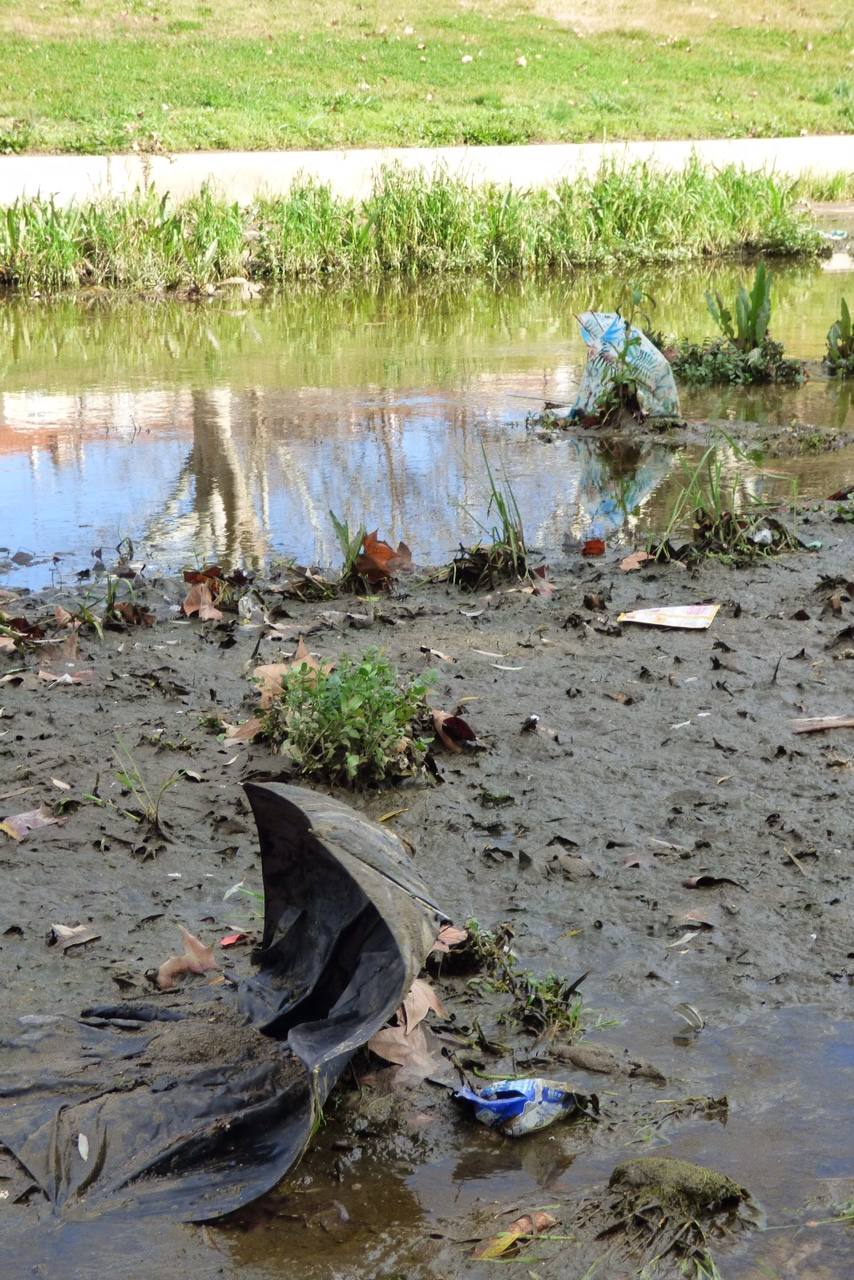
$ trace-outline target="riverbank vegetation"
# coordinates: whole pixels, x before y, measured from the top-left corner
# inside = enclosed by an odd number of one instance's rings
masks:
[[[681,172],[661,174],[642,165],[602,168],[596,176],[562,184],[553,190],[527,190],[492,185],[474,188],[450,176],[425,177],[395,169],[385,170],[364,202],[337,198],[328,187],[310,182],[295,186],[286,197],[260,200],[246,206],[220,200],[209,189],[177,206],[149,191],[128,199],[61,207],[41,198],[15,202],[0,219],[0,283],[29,293],[54,292],[86,285],[146,290],[205,287],[236,279],[240,282],[455,273],[520,274],[623,261],[666,262],[737,253],[818,254],[824,242],[799,206],[793,184],[731,166],[711,175],[693,163]]]
[[[260,0],[249,8],[229,0],[214,5],[193,0],[49,0],[26,6],[0,0],[0,32],[7,66],[15,69],[0,90],[0,150],[85,153],[390,145],[497,144],[630,138],[757,137],[849,132],[854,126],[851,14],[846,0],[820,0],[806,8],[793,0],[777,0],[771,11],[721,1],[712,11],[655,0],[641,7],[595,0],[578,8],[555,0],[439,0],[416,11],[386,0],[357,4],[339,0]]]

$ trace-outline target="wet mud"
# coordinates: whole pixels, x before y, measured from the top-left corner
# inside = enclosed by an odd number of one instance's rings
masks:
[[[307,604],[279,599],[278,631],[227,613],[222,622],[187,621],[178,614],[182,583],[146,573],[133,595],[156,622],[96,636],[89,628],[53,662],[91,673],[84,684],[40,680],[37,654],[0,654],[0,816],[47,807],[61,820],[17,841],[0,835],[0,947],[8,1018],[75,1012],[89,1004],[153,994],[147,973],[180,948],[179,924],[208,942],[260,929],[260,902],[234,886],[261,892],[257,840],[241,782],[281,776],[286,763],[261,744],[226,746],[218,723],[246,720],[257,702],[250,676],[255,665],[282,660],[301,635],[322,660],[380,646],[405,674],[437,669],[430,703],[452,713],[461,704],[485,749],[468,755],[434,750],[439,775],[352,800],[411,842],[418,874],[456,923],[510,924],[518,963],[538,974],[582,975],[584,1038],[603,1049],[564,1055],[501,1021],[502,999],[446,969],[433,978],[451,1012],[436,1037],[478,1075],[558,1075],[599,1096],[602,1112],[515,1141],[485,1130],[437,1084],[397,1090],[391,1070],[364,1054],[330,1100],[314,1149],[278,1192],[226,1229],[132,1226],[105,1239],[96,1222],[69,1228],[90,1233],[93,1276],[128,1274],[127,1257],[146,1260],[137,1274],[247,1277],[492,1274],[470,1255],[513,1216],[550,1206],[562,1239],[530,1241],[516,1270],[545,1277],[634,1276],[631,1261],[615,1262],[581,1212],[626,1157],[665,1153],[708,1164],[750,1192],[772,1227],[729,1236],[711,1251],[727,1277],[838,1277],[845,1273],[846,1227],[825,1224],[854,1193],[854,1167],[844,1134],[854,1067],[850,1001],[854,965],[850,842],[854,731],[794,734],[795,718],[851,713],[854,690],[854,533],[826,512],[804,513],[799,531],[822,546],[737,570],[715,561],[621,572],[616,551],[590,561],[569,550],[550,566],[556,594],[546,599],[506,587],[472,594],[414,577],[389,596]],[[616,622],[626,608],[720,601],[709,631],[670,631]],[[23,1249],[15,1212],[26,1210],[28,1257],[52,1275],[63,1237],[9,1194],[1,1205],[11,1240]],[[84,584],[5,600],[1,607],[34,622],[99,590]],[[128,757],[151,796],[159,796],[158,827],[134,817],[139,798],[128,785]],[[97,938],[65,950],[46,941],[52,925],[92,925]],[[249,971],[247,943],[216,950],[224,973]],[[689,1002],[705,1027],[693,1030],[677,1007]],[[643,1074],[622,1066],[640,1059],[656,1069]]]

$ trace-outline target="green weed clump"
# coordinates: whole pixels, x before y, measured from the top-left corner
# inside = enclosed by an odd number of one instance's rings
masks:
[[[448,579],[465,589],[478,590],[502,580],[517,580],[527,574],[527,552],[521,513],[510,483],[506,478],[503,488],[497,483],[486,454],[482,441],[481,448],[490,491],[487,518],[494,517],[495,522],[491,527],[475,520],[486,536],[475,545],[467,548],[461,545],[460,550],[448,570]]]
[[[720,444],[712,444],[704,452],[695,466],[683,468],[683,481],[673,498],[663,536],[650,544],[650,552],[658,560],[678,560],[684,563],[695,563],[706,558],[716,558],[724,563],[743,566],[785,551],[796,551],[802,546],[793,523],[790,528],[774,515],[769,504],[749,495],[741,501],[737,472],[728,479],[724,449],[732,462],[760,464],[761,458],[756,452],[743,450],[732,438],[725,436]],[[672,541],[679,533],[690,528],[690,541],[678,546]]]
[[[335,196],[329,187],[312,181],[296,184],[286,196],[241,205],[218,199],[207,189],[177,206],[147,190],[128,199],[60,206],[50,199],[19,200],[0,213],[0,283],[29,293],[54,292],[89,285],[147,290],[203,288],[236,277],[259,281],[319,280],[396,275],[415,277],[476,273],[495,276],[567,271],[577,266],[622,262],[663,262],[744,252],[811,255],[822,252],[823,241],[805,213],[798,209],[793,186],[769,176],[730,167],[712,175],[694,162],[678,173],[659,173],[644,165],[603,167],[597,175],[559,184],[551,190],[489,185],[475,187],[441,172],[431,177],[392,168],[381,172],[370,195],[360,202]]]
[[[824,360],[825,366],[830,374],[842,377],[854,376],[854,328],[846,300],[842,298],[840,308],[840,316],[833,324],[827,333],[827,348]]]
[[[683,343],[672,361],[675,376],[690,384],[757,384],[778,383],[800,385],[806,378],[803,362],[785,358],[782,345],[771,340],[769,329],[771,314],[771,277],[763,262],[757,267],[751,289],[741,286],[736,297],[734,312],[727,306],[719,293],[706,293],[707,307],[722,336],[710,342],[699,344]]]
[[[418,772],[429,744],[418,732],[427,712],[426,697],[431,675],[404,681],[381,653],[371,649],[361,659],[342,658],[333,671],[302,665],[283,675],[281,692],[262,718],[263,733],[274,748],[291,756],[301,774],[353,787],[377,785]]]

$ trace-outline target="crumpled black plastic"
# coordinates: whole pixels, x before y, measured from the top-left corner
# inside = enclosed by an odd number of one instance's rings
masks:
[[[419,970],[444,918],[412,872],[400,841],[344,804],[301,788],[271,783],[246,786],[259,832],[265,899],[264,933],[252,976],[238,983],[194,984],[179,994],[89,1008],[75,1018],[60,1015],[25,1019],[2,1044],[0,1147],[13,1157],[15,1196],[4,1203],[7,1215],[18,1197],[42,1219],[83,1222],[108,1214],[165,1215],[180,1221],[211,1221],[251,1202],[279,1182],[307,1146],[322,1103],[353,1053],[392,1016]]]

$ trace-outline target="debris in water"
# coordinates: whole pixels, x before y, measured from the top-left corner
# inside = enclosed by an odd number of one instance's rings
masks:
[[[510,1080],[502,1080],[488,1085],[479,1092],[466,1088],[458,1090],[454,1097],[474,1104],[476,1119],[488,1127],[497,1129],[508,1136],[520,1136],[547,1127],[558,1120],[567,1118],[576,1113],[598,1120],[599,1106],[597,1095],[585,1096],[574,1091],[570,1084],[539,1078],[521,1078]]]

